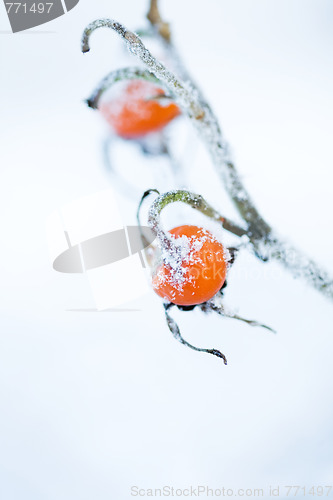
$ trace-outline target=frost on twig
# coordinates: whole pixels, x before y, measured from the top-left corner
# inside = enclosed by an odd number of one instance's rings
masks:
[[[246,231],[256,255],[263,261],[267,256],[280,262],[294,275],[306,279],[308,283],[328,297],[333,300],[333,279],[315,263],[278,239],[272,232],[271,228],[259,213],[243,184],[236,168],[230,157],[228,145],[223,136],[217,119],[209,105],[198,88],[188,76],[186,69],[180,73],[185,80],[181,80],[152,55],[138,36],[116,21],[109,19],[99,19],[88,25],[84,32],[82,40],[82,52],[90,51],[89,40],[91,35],[97,28],[106,27],[112,29],[125,41],[130,52],[139,58],[144,64],[149,72],[153,74],[167,90],[189,118],[207,147],[217,171],[223,181],[224,186],[244,221],[247,227]],[[171,55],[176,53],[172,45],[170,44]],[[289,251],[293,251],[294,259],[289,258]]]
[[[171,95],[192,121],[207,146],[213,161],[224,181],[225,187],[243,218],[247,221],[254,236],[260,238],[269,234],[271,228],[263,220],[256,209],[250,197],[242,183],[229,155],[228,146],[223,137],[217,120],[208,104],[204,99],[199,90],[188,79],[185,83],[179,79],[160,62],[154,58],[138,36],[120,24],[110,19],[103,19],[92,22],[85,29],[82,40],[82,51],[86,52],[90,50],[89,40],[92,32],[101,27],[107,27],[113,30],[124,39],[130,52],[137,56],[145,65],[149,71],[155,75],[160,81],[166,85]]]
[[[175,190],[159,195],[153,202],[149,211],[148,224],[157,236],[162,244],[166,245],[168,237],[161,227],[160,220],[161,211],[169,204],[178,201],[188,204],[211,219],[221,224],[228,231],[239,237],[247,235],[249,240],[248,246],[253,250],[255,254],[265,261],[273,259],[278,261],[284,265],[286,269],[290,271],[294,277],[303,278],[309,284],[329,298],[333,299],[333,280],[326,271],[322,270],[318,265],[289,244],[272,235],[262,240],[256,240],[248,229],[241,227],[218,213],[214,208],[209,205],[201,195],[196,194],[183,190]]]
[[[222,224],[223,228],[237,236],[243,236],[247,234],[247,230],[218,213],[213,207],[211,207],[201,195],[195,194],[185,190],[173,190],[161,195],[155,199],[149,211],[148,224],[158,237],[163,241],[165,237],[160,225],[160,216],[161,212],[169,203],[180,202],[190,205],[194,209],[199,211],[206,216],[215,221]]]
[[[114,30],[120,37],[124,39],[130,52],[137,56],[145,65],[149,71],[155,75],[160,81],[166,85],[171,94],[177,102],[186,112],[190,116],[199,119],[202,117],[203,110],[197,99],[193,98],[193,89],[188,85],[178,80],[162,63],[155,59],[137,35],[129,30],[119,23],[110,19],[101,19],[90,23],[84,31],[82,41],[82,52],[87,53],[90,49],[89,40],[92,33],[97,29],[104,27]]]
[[[265,246],[268,253],[268,260],[273,259],[283,264],[286,269],[292,274],[294,278],[301,278],[307,282],[311,286],[320,292],[329,299],[333,300],[333,278],[327,271],[323,269],[314,261],[287,242],[273,236],[272,236]]]
[[[155,83],[160,83],[158,79],[153,74],[148,71],[141,68],[135,67],[130,67],[126,68],[122,68],[115,70],[111,72],[104,78],[101,81],[92,93],[90,97],[86,101],[89,107],[93,109],[98,109],[99,101],[102,95],[110,88],[116,83],[122,81],[126,80],[141,79]]]

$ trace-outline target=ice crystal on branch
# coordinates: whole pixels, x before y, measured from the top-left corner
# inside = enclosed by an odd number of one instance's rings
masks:
[[[230,230],[238,232],[238,236],[247,235],[251,247],[256,255],[263,261],[273,259],[283,264],[293,275],[304,279],[315,288],[333,300],[333,279],[314,262],[289,245],[278,239],[273,232],[270,226],[260,214],[245,187],[230,155],[228,145],[224,138],[218,121],[213,111],[201,92],[189,76],[184,66],[180,63],[180,59],[175,48],[170,41],[170,37],[164,37],[165,46],[177,64],[179,77],[170,71],[152,55],[138,36],[116,21],[109,19],[100,19],[90,24],[84,32],[82,42],[82,52],[90,51],[89,40],[92,32],[101,27],[106,27],[115,31],[125,42],[130,52],[138,58],[147,68],[148,73],[142,74],[144,78],[152,74],[168,92],[188,117],[209,151],[212,161],[228,193],[244,222],[244,227],[240,227],[221,217]],[[157,236],[164,244],[166,249],[172,245],[167,236],[159,231],[157,225]],[[153,24],[157,27],[162,21],[159,16],[155,15]],[[210,217],[216,221],[216,214],[210,210]],[[158,30],[159,37],[164,35]],[[292,252],[295,258],[289,257]]]

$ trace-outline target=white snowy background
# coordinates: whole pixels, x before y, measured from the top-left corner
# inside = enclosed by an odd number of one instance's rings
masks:
[[[246,255],[241,255],[229,280],[227,303],[241,314],[267,323],[278,331],[277,336],[233,321],[196,312],[176,314],[185,337],[199,346],[220,348],[228,358],[229,366],[211,356],[190,351],[174,341],[165,324],[161,302],[153,292],[123,307],[131,310],[108,312],[78,311],[95,307],[85,276],[60,274],[53,271],[48,252],[45,225],[50,213],[67,202],[106,189],[111,181],[101,162],[100,143],[107,130],[102,120],[82,103],[101,77],[116,66],[131,64],[131,57],[123,52],[119,38],[107,30],[98,31],[91,39],[92,52],[84,56],[80,53],[80,37],[85,24],[98,17],[113,17],[133,29],[143,26],[148,0],[98,1],[82,0],[73,11],[47,25],[19,34],[10,34],[4,6],[0,4],[1,92],[0,202],[1,206],[0,397],[0,497],[4,500],[82,500],[130,499],[130,487],[152,488],[206,485],[212,488],[265,488],[280,485],[280,498],[285,498],[284,485],[316,486],[333,483],[333,403],[332,398],[333,308],[330,302],[274,264],[265,265]],[[333,273],[332,251],[333,171],[332,136],[333,108],[332,29],[333,3],[329,0],[182,0],[165,0],[160,3],[165,18],[171,21],[175,40],[187,65],[216,110],[245,184],[269,223]],[[202,147],[188,147],[187,174],[192,189],[200,192],[228,216],[237,217]],[[144,189],[152,186],[145,160],[119,146],[116,160],[121,170]],[[125,223],[135,223],[136,201],[118,197]],[[190,124],[179,123],[174,126],[190,130]]]

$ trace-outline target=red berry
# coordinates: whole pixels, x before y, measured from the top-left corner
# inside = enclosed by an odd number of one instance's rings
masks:
[[[152,99],[153,97],[164,95],[164,91],[153,83],[142,80],[133,80],[126,84],[119,96],[104,103],[101,103],[99,109],[106,120],[111,126],[115,133],[121,137],[130,139],[142,137],[149,133],[158,131],[163,128],[172,120],[180,114],[180,109],[175,103],[171,102],[165,103]]]
[[[196,305],[207,301],[213,297],[220,289],[225,281],[227,270],[227,258],[223,245],[208,231],[202,228],[191,225],[184,225],[175,228],[169,231],[175,240],[175,244],[181,243],[182,249],[180,262],[172,263],[172,259],[164,259],[163,264],[158,267],[153,277],[152,284],[154,291],[163,298],[177,305]],[[182,241],[176,241],[182,237]]]

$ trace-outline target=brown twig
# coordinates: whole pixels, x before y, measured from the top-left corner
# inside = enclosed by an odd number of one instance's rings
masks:
[[[150,0],[150,7],[147,16],[147,18],[150,22],[157,30],[159,34],[168,44],[171,40],[171,32],[169,23],[163,21],[160,14],[158,6],[158,0]]]

